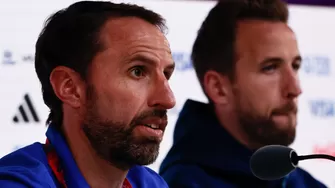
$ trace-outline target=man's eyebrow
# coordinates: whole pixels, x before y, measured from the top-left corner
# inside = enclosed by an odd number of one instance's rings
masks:
[[[153,65],[157,65],[158,63],[158,62],[151,58],[142,54],[137,54],[133,56],[129,59],[132,60],[128,62],[136,61],[139,61]],[[172,60],[166,68],[169,69],[174,69],[175,67],[175,62]]]

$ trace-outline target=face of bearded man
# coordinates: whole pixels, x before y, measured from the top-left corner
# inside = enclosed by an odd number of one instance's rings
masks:
[[[173,74],[175,65],[169,44],[162,29],[157,25],[138,17],[129,16],[113,16],[107,20],[102,27],[94,33],[96,37],[89,51],[95,54],[76,54],[83,56],[84,62],[77,62],[80,74],[69,67],[57,67],[56,73],[52,73],[52,84],[59,86],[57,92],[63,102],[63,112],[75,124],[68,132],[68,137],[71,143],[71,134],[78,134],[70,132],[80,124],[80,132],[89,144],[90,149],[95,150],[99,157],[109,162],[116,167],[125,170],[134,165],[148,165],[155,161],[158,155],[159,145],[162,140],[167,123],[167,110],[175,106],[175,98],[169,84],[169,80]],[[77,61],[77,57],[72,60]],[[71,119],[72,113],[74,117]]]
[[[90,87],[88,91],[87,112],[82,129],[94,149],[101,158],[109,162],[113,165],[121,169],[128,169],[134,165],[147,165],[153,163],[156,159],[158,155],[161,138],[152,136],[135,135],[136,127],[145,124],[145,121],[149,119],[156,118],[162,119],[163,123],[167,121],[167,111],[156,109],[148,110],[137,115],[129,123],[120,121],[115,121],[109,118],[99,114],[99,99],[95,92],[94,88]]]
[[[236,31],[235,56],[234,74],[229,92],[231,100],[231,108],[236,117],[237,122],[245,133],[248,141],[253,143],[258,147],[271,144],[289,145],[294,141],[295,137],[297,122],[297,103],[299,95],[302,93],[300,85],[298,70],[301,64],[301,58],[294,32],[290,29],[286,23],[261,20],[245,20],[238,22]]]

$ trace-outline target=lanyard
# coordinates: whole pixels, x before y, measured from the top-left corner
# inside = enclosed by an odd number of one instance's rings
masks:
[[[54,174],[61,187],[62,188],[67,188],[67,187],[64,176],[64,172],[62,168],[61,167],[59,159],[56,152],[51,145],[48,139],[47,139],[45,144],[46,152],[48,163],[52,170],[52,171]],[[130,183],[126,178],[123,184],[122,188],[132,188],[131,184]]]

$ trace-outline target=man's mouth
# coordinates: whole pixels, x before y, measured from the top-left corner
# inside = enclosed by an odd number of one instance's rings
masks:
[[[274,113],[271,115],[278,116],[287,116],[296,115],[296,112],[294,111],[289,111],[291,112],[286,112]]]
[[[146,126],[156,130],[156,129],[160,129],[160,126],[156,124],[143,124]]]
[[[167,125],[167,121],[166,119],[156,118],[150,118],[152,119],[147,119],[141,122],[138,122],[138,125],[142,125],[143,126],[148,127],[155,130],[160,130],[164,131]]]
[[[164,123],[159,124],[157,123],[141,123],[143,124],[138,124],[137,129],[139,134],[146,137],[151,137],[151,138],[155,137],[157,139],[155,140],[161,141],[163,137],[164,132],[166,124]]]

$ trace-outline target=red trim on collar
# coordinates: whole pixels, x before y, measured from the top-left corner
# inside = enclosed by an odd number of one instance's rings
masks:
[[[57,154],[53,147],[51,145],[48,139],[47,138],[45,146],[47,147],[46,152],[48,163],[52,170],[57,180],[60,184],[62,188],[67,188],[66,182],[65,181],[63,169],[61,167],[59,159]],[[123,184],[122,188],[132,188],[132,186],[128,179],[126,178],[123,183]]]

